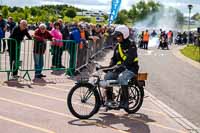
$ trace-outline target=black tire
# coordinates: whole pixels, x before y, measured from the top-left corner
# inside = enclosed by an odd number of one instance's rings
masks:
[[[143,103],[144,95],[144,88],[142,87],[134,86],[130,86],[129,89],[129,105],[129,109],[124,109],[127,113],[132,114],[136,113],[141,107]],[[135,99],[135,103],[132,107],[131,104],[131,103],[133,100],[133,96],[131,95],[133,94],[134,95],[138,96],[137,97],[137,99]],[[130,94],[131,92],[132,94],[131,94]]]
[[[78,84],[74,86],[70,91],[67,98],[67,104],[69,109],[73,116],[74,115],[76,117],[80,119],[88,119],[98,112],[101,105],[100,104],[100,99],[98,91],[95,89],[93,85],[89,84]],[[81,89],[81,87],[89,88],[87,89],[92,92],[94,96],[95,100],[94,108],[92,110],[89,114],[84,115],[77,113],[72,104],[72,100],[74,92],[75,92],[79,89]]]

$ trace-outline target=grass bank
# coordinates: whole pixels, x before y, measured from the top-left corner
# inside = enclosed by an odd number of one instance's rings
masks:
[[[191,58],[191,59],[196,61],[200,63],[200,47],[192,45],[190,45],[181,50],[181,53],[187,57]]]

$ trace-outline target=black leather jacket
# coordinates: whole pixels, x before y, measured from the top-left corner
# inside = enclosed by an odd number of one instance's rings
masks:
[[[123,52],[126,56],[127,57],[125,61],[124,62],[120,55],[118,49],[118,45],[116,45],[116,48],[115,46],[113,57],[112,56],[110,66],[112,66],[116,65],[118,61],[121,61],[123,66],[129,70],[135,73],[135,74],[139,74],[138,73],[139,68],[138,61],[135,61],[134,63],[134,59],[138,57],[137,50],[137,48],[134,41],[129,40],[131,39],[127,39],[125,40],[121,43],[121,47],[123,51]],[[118,71],[123,71],[123,69],[122,69]]]

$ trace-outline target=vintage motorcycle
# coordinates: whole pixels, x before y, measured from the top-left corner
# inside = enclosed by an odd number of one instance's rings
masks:
[[[119,105],[120,103],[120,97],[122,93],[121,87],[118,83],[117,80],[106,80],[106,81],[101,78],[103,73],[106,72],[114,70],[118,66],[115,66],[111,68],[101,68],[101,66],[97,63],[95,63],[96,71],[92,74],[91,74],[90,78],[85,77],[82,75],[75,85],[70,91],[68,94],[67,100],[67,104],[70,111],[74,116],[80,119],[87,119],[91,117],[99,111],[100,107],[104,107],[108,105],[105,104],[105,99],[103,95],[103,88],[108,87],[114,87],[113,92],[113,96],[115,104],[114,106],[108,108],[114,110],[119,110],[121,109]],[[147,73],[139,73],[138,76],[130,80],[128,89],[129,95],[129,108],[127,109],[124,108],[125,111],[130,114],[136,113],[141,107],[143,102],[145,81],[147,78]]]

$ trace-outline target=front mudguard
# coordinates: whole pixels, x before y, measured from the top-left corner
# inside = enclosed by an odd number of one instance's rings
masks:
[[[98,87],[88,82],[76,82],[75,84],[79,86],[90,86],[90,88],[96,90],[94,91],[98,91],[97,88]]]

